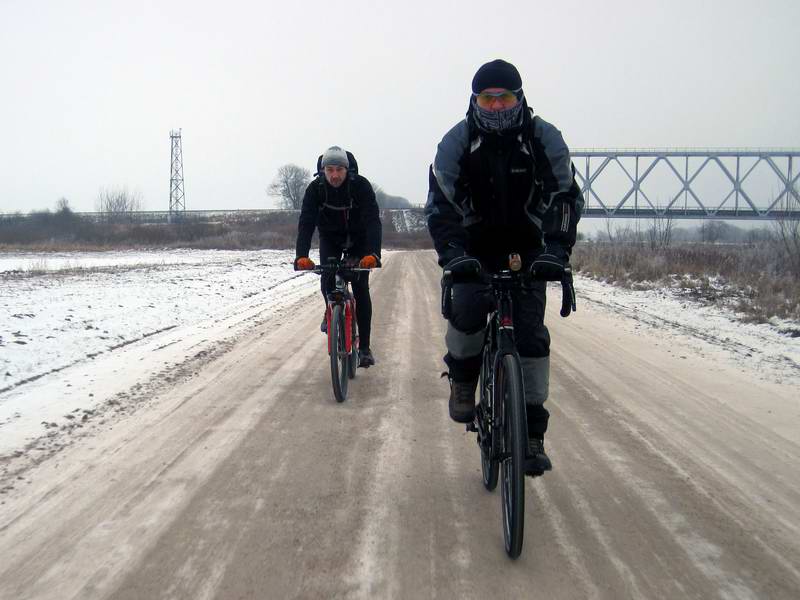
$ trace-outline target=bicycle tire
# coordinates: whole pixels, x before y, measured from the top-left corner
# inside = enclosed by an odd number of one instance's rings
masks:
[[[341,403],[346,399],[348,386],[348,361],[349,357],[346,351],[344,316],[342,305],[336,304],[333,309],[330,324],[331,347],[330,358],[331,376],[332,380],[334,396],[337,402]]]
[[[493,450],[494,446],[492,425],[493,421],[493,402],[491,396],[491,384],[490,377],[492,365],[491,359],[492,355],[489,351],[484,352],[480,374],[480,409],[477,416],[480,420],[478,442],[481,455],[481,465],[483,484],[486,490],[491,492],[496,488],[499,474],[499,462]]]
[[[524,531],[524,513],[525,497],[524,492],[525,428],[524,403],[521,370],[518,359],[515,355],[509,354],[502,357],[495,374],[495,388],[498,392],[494,400],[503,404],[503,459],[501,463],[501,487],[504,541],[507,554],[513,559],[517,559],[522,550]]]

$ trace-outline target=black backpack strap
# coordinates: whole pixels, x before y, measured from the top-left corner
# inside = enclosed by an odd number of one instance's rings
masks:
[[[348,172],[351,180],[354,180],[358,173],[358,164],[354,156],[350,151],[345,151],[348,158],[349,163]]]
[[[344,206],[338,206],[330,204],[327,202],[328,190],[324,176],[319,178],[319,179],[323,195],[324,193],[324,198],[318,207],[320,212],[324,209],[328,209],[339,212],[346,212],[346,218],[349,219],[349,211],[353,208],[358,206],[351,192],[350,181],[347,181],[348,190],[348,194],[350,201],[348,205]]]
[[[323,155],[319,156],[317,162],[317,172],[315,175],[320,181],[326,199],[321,202],[319,210],[322,211],[324,207],[336,211],[348,211],[353,208],[357,208],[359,204],[354,197],[352,193],[351,183],[356,181],[358,174],[358,164],[353,154],[349,151],[345,151],[348,159],[348,177],[347,182],[350,201],[349,206],[344,207],[334,206],[327,203],[327,188],[325,187],[324,172],[322,166],[322,159]]]

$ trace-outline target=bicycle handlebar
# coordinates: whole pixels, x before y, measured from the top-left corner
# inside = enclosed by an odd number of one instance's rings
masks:
[[[468,275],[462,274],[455,274],[450,271],[444,271],[444,277],[449,283],[458,282],[479,282],[495,287],[501,282],[516,281],[520,284],[514,287],[524,288],[533,282],[546,280],[535,276],[528,272],[505,270],[495,273],[490,273],[482,270],[479,272]],[[561,317],[567,317],[577,310],[575,292],[571,267],[567,265],[560,281],[562,288],[562,302],[560,313]]]
[[[366,268],[355,266],[352,267],[343,265],[332,264],[328,265],[317,265],[308,271],[319,274],[323,273],[340,272],[368,272],[374,269],[370,268]]]

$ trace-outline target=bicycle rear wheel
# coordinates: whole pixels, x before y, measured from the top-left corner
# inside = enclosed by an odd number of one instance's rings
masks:
[[[348,368],[349,356],[346,349],[345,328],[345,322],[343,309],[342,305],[337,304],[333,307],[330,324],[330,359],[331,375],[334,394],[336,401],[341,403],[346,399],[348,386]]]
[[[517,357],[510,354],[504,356],[498,366],[495,376],[495,402],[502,402],[503,418],[503,459],[501,463],[501,488],[504,538],[506,552],[514,560],[521,554],[524,531],[524,490],[525,426],[524,402],[521,371]]]
[[[499,470],[499,462],[496,458],[493,425],[493,403],[490,377],[492,365],[492,356],[490,352],[484,351],[480,375],[480,389],[479,406],[477,411],[478,421],[478,442],[481,454],[481,467],[484,487],[489,491],[493,491],[497,485]]]

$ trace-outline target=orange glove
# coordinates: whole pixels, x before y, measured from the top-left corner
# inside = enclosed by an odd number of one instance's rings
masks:
[[[369,255],[362,257],[359,263],[360,268],[372,269],[378,267],[378,258],[374,255]]]
[[[311,270],[315,268],[315,264],[310,258],[306,257],[299,257],[295,259],[294,266],[295,270]]]

